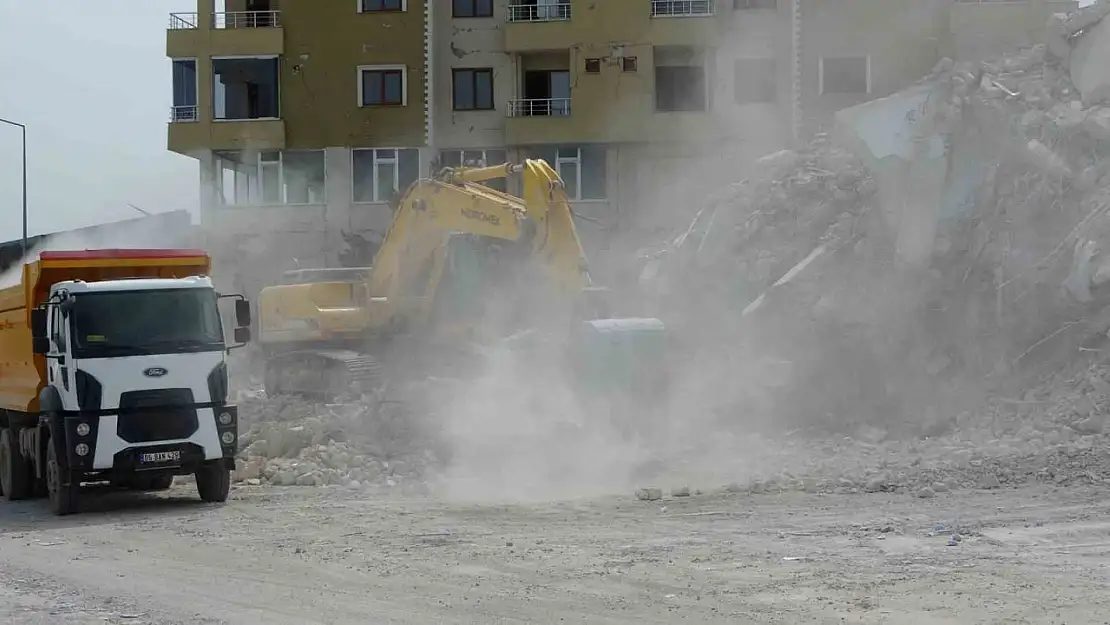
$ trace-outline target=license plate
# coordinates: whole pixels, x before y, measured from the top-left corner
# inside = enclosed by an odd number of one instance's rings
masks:
[[[140,453],[139,458],[141,464],[154,464],[175,463],[180,462],[181,456],[180,451],[165,451],[163,452],[156,452]]]

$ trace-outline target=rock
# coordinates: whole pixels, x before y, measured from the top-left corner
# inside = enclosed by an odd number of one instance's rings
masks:
[[[943,482],[934,482],[931,487],[935,493],[944,493],[949,491],[948,485]]]
[[[886,482],[884,478],[878,477],[869,480],[864,487],[865,492],[872,493],[880,492],[886,489]]]
[[[683,486],[672,489],[671,494],[672,497],[689,497],[691,493],[689,486]]]
[[[978,488],[988,490],[993,489],[997,489],[1001,487],[1001,483],[997,476],[993,473],[989,473],[984,475],[978,480]]]
[[[643,488],[636,490],[635,494],[637,499],[645,501],[654,501],[662,498],[662,490],[657,488]]]
[[[924,487],[916,491],[915,496],[918,498],[923,498],[923,499],[936,497],[935,491],[929,487]]]
[[[257,486],[261,485],[261,480],[257,478],[250,478],[245,480],[245,483],[250,486]]]

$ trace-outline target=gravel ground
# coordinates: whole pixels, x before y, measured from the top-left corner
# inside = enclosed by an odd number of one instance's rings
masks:
[[[14,623],[312,623],[740,623],[1092,623],[1110,620],[1110,599],[1103,590],[1110,577],[1110,521],[1103,487],[1038,485],[940,493],[926,501],[909,493],[830,494],[794,492],[772,494],[720,493],[641,502],[630,495],[537,505],[451,504],[421,498],[339,488],[241,486],[225,506],[201,505],[186,485],[159,495],[109,493],[90,497],[85,514],[56,520],[37,502],[3,505],[0,514],[0,621]]]

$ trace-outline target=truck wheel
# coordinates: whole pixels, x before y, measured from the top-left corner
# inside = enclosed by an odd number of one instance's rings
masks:
[[[230,471],[221,464],[208,465],[197,471],[195,475],[198,493],[201,499],[206,502],[225,502],[229,495],[231,480]]]
[[[32,483],[28,463],[17,448],[13,440],[13,434],[10,429],[6,428],[0,431],[0,489],[7,500],[11,501],[29,499],[32,493]]]
[[[47,487],[50,506],[55,515],[61,516],[71,514],[77,511],[80,492],[80,483],[72,481],[69,486],[62,485],[62,476],[63,470],[59,464],[53,441],[47,443]]]

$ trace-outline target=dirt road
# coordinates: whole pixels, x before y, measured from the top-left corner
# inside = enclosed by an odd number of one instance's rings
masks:
[[[109,494],[96,497],[85,514],[56,520],[37,502],[0,505],[0,623],[243,623],[304,625],[310,623],[842,623],[1100,623],[1110,620],[1110,525],[1105,490],[1091,488],[1008,490],[946,493],[928,501],[895,494],[841,495],[706,495],[652,502],[616,498],[525,507],[455,505],[328,489],[243,487],[222,508],[201,505],[185,486],[164,495]]]

